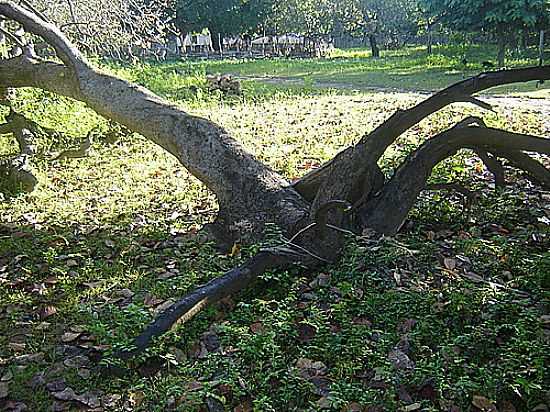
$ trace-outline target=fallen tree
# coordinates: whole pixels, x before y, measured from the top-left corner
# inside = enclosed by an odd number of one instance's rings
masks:
[[[489,110],[491,106],[472,95],[491,87],[517,82],[550,79],[550,66],[489,72],[452,85],[410,109],[398,111],[372,132],[325,164],[293,184],[248,153],[222,127],[207,120],[187,113],[141,87],[102,72],[94,67],[70,42],[59,29],[31,11],[8,1],[0,1],[0,16],[18,23],[29,33],[42,39],[55,49],[61,62],[47,61],[28,53],[0,61],[0,87],[36,87],[83,101],[96,112],[146,137],[172,154],[196,177],[216,195],[219,206],[218,218],[206,228],[223,245],[230,247],[236,242],[253,242],[261,239],[267,224],[275,224],[287,238],[280,246],[261,251],[238,267],[192,292],[164,312],[137,338],[133,350],[118,354],[125,359],[143,352],[154,338],[169,330],[174,324],[188,320],[204,307],[246,287],[266,270],[297,264],[313,267],[333,261],[339,257],[346,233],[362,233],[371,230],[388,236],[398,232],[421,191],[428,189],[427,182],[433,168],[440,162],[464,148],[474,150],[501,181],[498,158],[505,158],[539,182],[548,186],[550,171],[528,153],[550,154],[550,139],[486,127],[481,119],[470,117],[448,130],[433,137],[413,151],[389,180],[382,173],[377,163],[388,148],[407,130],[431,114],[454,102],[468,102]]]

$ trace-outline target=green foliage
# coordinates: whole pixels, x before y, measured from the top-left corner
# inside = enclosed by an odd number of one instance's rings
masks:
[[[425,7],[428,13],[434,16],[439,16],[438,19],[453,29],[470,32],[479,31],[486,31],[498,33],[502,35],[523,29],[547,27],[550,22],[550,2],[546,0],[500,0],[496,1],[476,0],[466,0],[462,1],[450,0],[422,0],[421,4]]]
[[[177,15],[176,20],[178,25],[185,32],[199,32],[206,28],[210,29],[212,34],[221,33],[228,33],[239,34],[257,31],[271,13],[273,5],[271,0],[178,0],[177,5]]]

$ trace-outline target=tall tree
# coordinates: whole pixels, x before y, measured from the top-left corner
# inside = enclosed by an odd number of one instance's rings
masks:
[[[264,25],[271,15],[273,8],[273,0],[179,0],[177,4],[177,12],[176,22],[182,32],[199,32],[206,28],[208,28],[213,37],[214,48],[218,50],[220,46],[218,40],[228,34],[238,34],[254,32]]]
[[[506,49],[512,35],[524,29],[532,29],[548,23],[550,12],[550,0],[544,0],[422,0],[422,4],[435,16],[440,16],[443,23],[449,27],[459,31],[472,32],[479,31],[491,33],[496,36],[498,44],[498,54],[497,59],[500,67],[504,67]]]

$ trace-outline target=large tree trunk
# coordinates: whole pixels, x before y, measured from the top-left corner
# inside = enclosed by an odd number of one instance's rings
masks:
[[[376,34],[369,34],[369,36],[368,36],[372,54],[372,57],[377,58],[381,57],[380,56],[380,50],[377,44]]]
[[[427,54],[430,55],[432,54],[433,42],[433,31],[432,26],[429,22],[427,25]]]
[[[225,35],[218,30],[213,29],[215,30],[211,30],[211,36],[213,45],[213,49],[218,52],[221,52],[223,48],[223,39]]]
[[[505,65],[505,58],[507,42],[507,38],[503,32],[500,32],[498,38],[498,42],[497,63],[499,68],[503,68]]]
[[[425,189],[427,180],[435,165],[461,148],[470,148],[483,155],[487,162],[503,156],[544,184],[550,181],[548,170],[524,151],[550,154],[550,140],[486,128],[480,119],[470,119],[431,139],[411,154],[387,182],[378,165],[379,160],[400,135],[431,114],[454,102],[468,102],[490,110],[489,105],[475,98],[473,94],[491,87],[520,81],[550,80],[550,66],[484,73],[451,86],[410,109],[397,111],[388,120],[321,167],[291,185],[281,176],[249,154],[222,127],[202,118],[187,113],[145,89],[95,69],[58,29],[26,9],[11,2],[0,0],[0,16],[19,22],[26,30],[42,38],[54,48],[62,63],[48,61],[26,54],[0,62],[0,87],[36,87],[82,101],[98,113],[139,133],[162,147],[174,156],[216,195],[220,208],[217,220],[211,227],[213,233],[228,247],[236,241],[253,242],[261,238],[266,224],[276,224],[286,237],[278,247],[262,251],[241,266],[184,297],[160,316],[135,342],[135,350],[120,355],[127,358],[144,350],[153,337],[165,332],[175,323],[188,320],[203,307],[251,284],[264,270],[298,263],[311,267],[335,260],[341,252],[344,234],[360,233],[367,229],[374,229],[385,235],[394,235],[403,224],[420,191]],[[354,217],[348,227],[343,228],[347,213]],[[374,55],[379,54],[374,35],[371,39]]]

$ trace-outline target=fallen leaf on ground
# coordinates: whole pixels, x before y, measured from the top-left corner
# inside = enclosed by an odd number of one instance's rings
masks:
[[[81,333],[80,333],[67,332],[62,335],[61,340],[62,342],[67,343],[75,341],[79,336],[80,338]]]
[[[50,317],[51,316],[55,315],[57,312],[57,308],[54,306],[47,306],[40,310],[39,315],[40,319],[43,320]]]
[[[413,361],[402,351],[399,349],[395,349],[388,354],[388,359],[396,369],[414,369],[415,365]]]
[[[317,332],[317,329],[313,326],[302,322],[297,325],[298,329],[298,340],[303,343],[305,343],[311,341],[315,336]]]
[[[455,269],[457,265],[456,259],[450,258],[444,258],[444,265],[446,269],[451,270],[451,271]]]
[[[7,382],[0,382],[0,399],[5,398],[8,396],[9,392],[9,383]]]
[[[58,392],[53,392],[52,395],[55,399],[63,401],[70,401],[75,399],[76,395],[76,394],[72,388],[68,387],[63,390]]]
[[[497,410],[495,406],[492,401],[491,401],[485,397],[478,395],[474,395],[472,399],[472,404],[477,408],[484,412],[497,412]]]

